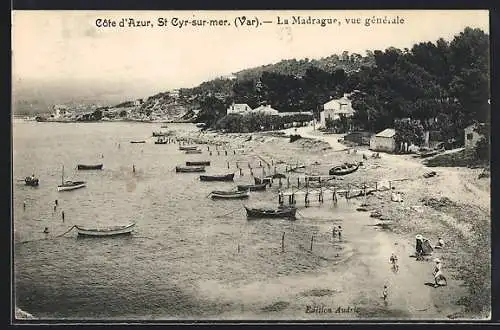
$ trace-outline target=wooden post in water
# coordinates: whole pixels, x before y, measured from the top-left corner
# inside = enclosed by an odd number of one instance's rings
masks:
[[[290,186],[290,180],[288,176],[287,178],[287,188],[291,187]]]
[[[282,205],[284,201],[283,202],[283,197],[284,197],[282,192],[280,191],[278,194],[278,204],[281,205]]]
[[[279,187],[281,190],[282,186],[282,181],[280,176],[279,181]]]
[[[300,177],[298,177],[297,180],[297,188],[300,188]]]
[[[313,248],[314,234],[313,234],[311,238],[310,250],[312,253]]]
[[[350,184],[348,184],[348,188],[346,194],[346,199],[349,199],[350,191]]]
[[[336,187],[334,187],[333,194],[333,200],[334,204],[337,204],[337,196]]]
[[[262,167],[262,161],[259,161],[259,166]]]
[[[321,203],[323,203],[323,194],[322,187],[320,187],[320,192],[318,201]]]
[[[243,173],[241,168],[239,168],[240,177],[241,176],[243,176]]]
[[[227,167],[229,170],[230,166],[229,161],[227,161]]]
[[[378,184],[379,183],[375,182],[375,191],[378,191]]]
[[[276,174],[276,170],[277,172],[276,167],[276,166],[274,166],[274,174]]]
[[[229,155],[228,154],[226,149],[225,152],[225,156]]]
[[[292,204],[295,204],[296,202],[295,197],[295,193],[292,193]]]
[[[233,149],[233,154],[236,155],[236,151],[234,150]]]
[[[304,203],[305,201],[305,207],[308,207],[309,206],[309,202],[308,195],[309,194],[306,190],[305,198]]]
[[[283,232],[282,237],[281,244],[282,252],[284,252],[284,244],[285,232]]]

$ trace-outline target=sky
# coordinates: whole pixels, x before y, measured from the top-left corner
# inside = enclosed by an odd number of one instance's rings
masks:
[[[48,86],[77,86],[84,82],[88,85],[114,87],[109,93],[138,97],[176,88],[192,87],[210,79],[244,69],[292,58],[322,58],[345,50],[362,54],[367,50],[385,49],[389,47],[410,48],[414,43],[430,41],[434,42],[439,38],[450,40],[467,26],[480,28],[489,34],[489,15],[487,10],[405,10],[382,10],[376,11],[352,10],[345,11],[125,11],[13,11],[12,16],[12,42],[13,84],[18,85],[28,81],[42,82]],[[293,16],[337,19],[335,24],[323,26],[317,25],[277,24],[278,15],[281,22],[288,18],[290,23]],[[118,24],[122,18],[151,21],[152,26],[142,27],[96,27],[96,20],[110,19]],[[229,21],[230,26],[181,27],[171,25],[177,21],[197,19],[205,20],[216,19]],[[398,19],[400,24],[378,24],[366,26],[365,20],[372,17]],[[248,20],[257,18],[259,22],[272,21],[258,26],[236,26],[238,17],[243,16]],[[157,18],[165,18],[167,26],[159,26]],[[361,24],[346,23],[346,19],[359,19]]]

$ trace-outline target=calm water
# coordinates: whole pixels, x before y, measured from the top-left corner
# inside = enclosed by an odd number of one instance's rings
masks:
[[[268,251],[278,249],[282,231],[292,230],[300,237],[300,227],[311,225],[281,220],[247,221],[241,203],[276,202],[274,192],[254,192],[248,201],[214,201],[206,197],[213,189],[232,189],[236,184],[251,183],[250,175],[235,177],[235,183],[213,182],[200,182],[196,173],[176,174],[174,167],[188,160],[212,160],[208,173],[219,174],[228,173],[227,161],[248,160],[246,155],[211,157],[205,152],[201,155],[186,155],[178,151],[175,144],[155,145],[150,132],[160,129],[158,124],[124,123],[62,124],[52,123],[18,122],[13,125],[13,176],[14,182],[13,199],[15,254],[15,293],[18,306],[41,318],[130,318],[137,319],[155,317],[175,318],[212,316],[235,308],[213,297],[206,297],[199,293],[200,288],[213,282],[224,283],[261,279],[291,273],[296,266],[293,260],[277,263]],[[129,223],[137,222],[137,228],[131,237],[96,239],[77,239],[74,231],[57,238],[74,224],[91,226]],[[65,179],[87,180],[87,188],[66,192],[56,192],[65,165]],[[103,171],[75,171],[78,163],[104,163]],[[17,181],[33,173],[40,178],[40,186],[35,189]],[[318,261],[302,261],[300,267],[305,270],[315,268]],[[130,144],[129,140],[144,140],[147,144]],[[52,206],[57,198],[59,205],[55,213]],[[244,257],[235,252],[239,243]],[[49,227],[50,235],[42,234],[44,227]],[[304,246],[310,235],[304,230]],[[136,174],[132,173],[132,164],[136,166]],[[61,218],[61,211],[65,212],[65,222]]]

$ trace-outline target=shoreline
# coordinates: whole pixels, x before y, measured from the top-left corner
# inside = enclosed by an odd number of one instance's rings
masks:
[[[324,135],[319,132],[310,132],[308,127],[296,131],[284,130],[292,134],[301,134],[303,138],[291,143],[277,132],[240,133],[190,132],[178,135],[178,140],[196,143],[248,149],[250,153],[272,156],[272,145],[278,144],[282,148],[288,149],[288,157],[279,157],[293,164],[298,157],[307,160],[306,172],[312,168],[324,174],[333,162],[325,167],[322,161],[329,159],[335,159],[334,163],[356,160],[361,161],[363,153],[367,158],[363,177],[347,176],[343,179],[355,185],[373,181],[391,181],[393,185],[403,196],[403,202],[392,202],[390,192],[378,192],[366,196],[364,201],[360,198],[354,199],[356,205],[362,207],[359,211],[368,214],[376,212],[382,214],[377,219],[373,218],[375,225],[395,236],[400,250],[409,256],[414,252],[414,238],[416,234],[421,234],[428,238],[432,246],[436,243],[439,236],[443,236],[447,248],[440,250],[434,249],[433,257],[427,260],[429,269],[432,265],[432,258],[438,257],[445,262],[445,273],[451,285],[429,292],[430,299],[440,308],[449,310],[448,319],[466,319],[487,318],[491,312],[491,305],[487,304],[491,289],[490,278],[482,273],[490,267],[491,261],[479,270],[475,269],[477,263],[470,262],[480,256],[480,260],[490,260],[490,251],[485,249],[490,245],[488,241],[482,241],[477,237],[489,237],[490,213],[489,185],[477,178],[481,169],[434,167],[430,168],[423,165],[420,159],[413,158],[409,155],[397,155],[381,153],[381,159],[371,159],[373,153],[364,146],[356,147],[358,153],[354,154],[346,151],[353,149],[340,143],[337,135]],[[423,268],[419,265],[408,265],[410,272],[421,272]],[[432,170],[438,173],[436,177],[424,179],[423,174]],[[476,298],[473,293],[477,285],[485,285],[484,292],[479,291]],[[294,148],[308,154],[293,154]],[[463,292],[462,283],[468,288],[469,292]],[[323,165],[313,166],[314,160]],[[427,275],[427,280],[432,280],[431,275]],[[423,284],[413,283],[417,287]],[[413,258],[411,262],[418,264]]]

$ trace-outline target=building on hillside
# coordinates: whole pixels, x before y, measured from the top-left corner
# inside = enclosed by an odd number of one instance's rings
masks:
[[[257,114],[257,113],[261,114],[270,115],[279,115],[279,111],[275,109],[274,109],[269,105],[262,105],[250,111],[253,113]]]
[[[347,118],[352,116],[356,112],[352,107],[352,102],[349,98],[351,94],[345,93],[344,96],[338,99],[333,99],[324,104],[320,113],[320,127],[326,127],[326,119],[337,120],[343,117]]]
[[[486,124],[482,123],[476,123],[468,126],[464,129],[465,139],[465,149],[470,149],[474,148],[479,140],[485,136],[476,132],[477,128]]]
[[[139,105],[143,104],[143,99],[137,99],[133,101],[133,106],[141,106]]]
[[[179,98],[180,94],[180,91],[178,89],[174,89],[174,90],[169,91],[169,96],[173,98]]]
[[[235,104],[233,103],[227,110],[227,114],[242,114],[246,112],[252,111],[251,107],[246,104]]]
[[[388,128],[374,135],[370,139],[370,145],[369,149],[374,151],[393,152],[396,150],[396,143],[395,139],[396,133],[395,129]]]

